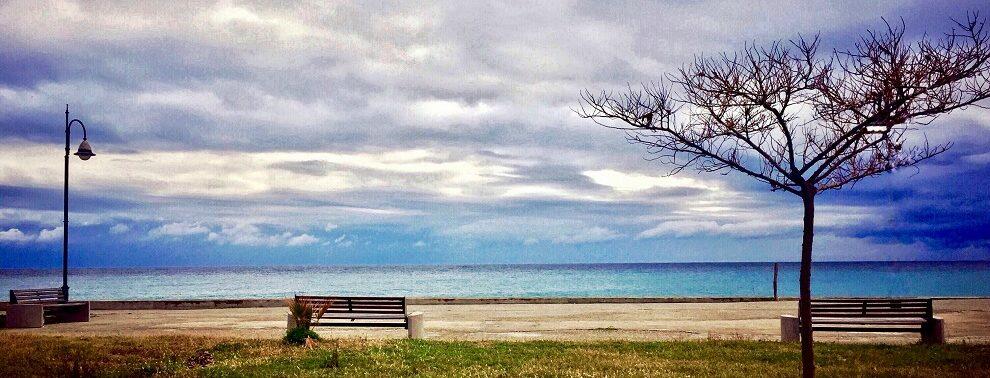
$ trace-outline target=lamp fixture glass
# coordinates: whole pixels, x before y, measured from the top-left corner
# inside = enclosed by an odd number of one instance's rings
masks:
[[[87,160],[91,157],[95,156],[89,143],[88,140],[84,139],[79,146],[76,153],[73,154],[77,156],[82,160]]]

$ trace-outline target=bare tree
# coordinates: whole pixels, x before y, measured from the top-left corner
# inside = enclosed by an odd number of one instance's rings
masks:
[[[765,47],[747,45],[741,52],[708,58],[700,57],[658,83],[644,84],[641,90],[630,89],[620,93],[583,91],[581,107],[576,112],[600,125],[625,131],[630,142],[645,145],[651,158],[672,165],[671,175],[689,167],[708,172],[738,171],[768,184],[771,190],[789,192],[801,198],[804,210],[801,258],[799,315],[801,328],[802,366],[805,377],[814,376],[813,339],[810,314],[810,283],[816,195],[850,185],[862,179],[914,165],[945,152],[950,144],[930,144],[923,134],[912,132],[932,123],[939,115],[970,106],[990,96],[990,37],[984,28],[985,19],[974,13],[943,36],[934,40],[926,35],[912,42],[905,39],[903,20],[898,26],[885,22],[887,28],[863,34],[852,49],[820,54],[818,37],[777,42]]]

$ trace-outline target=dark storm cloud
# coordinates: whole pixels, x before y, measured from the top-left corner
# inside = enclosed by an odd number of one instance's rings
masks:
[[[56,63],[54,59],[48,55],[12,46],[5,46],[0,41],[0,86],[8,86],[18,88],[30,88],[42,82],[48,82],[57,80]]]
[[[0,185],[0,207],[11,209],[49,210],[62,210],[62,189],[50,188],[27,187]],[[88,212],[111,211],[133,209],[142,205],[129,200],[107,197],[88,193],[73,193],[71,201],[72,209],[76,211]]]
[[[934,249],[976,246],[982,248],[990,247],[990,234],[986,231],[990,225],[986,212],[990,205],[990,163],[970,164],[964,160],[965,152],[956,152],[940,157],[934,162],[920,166],[918,170],[897,173],[892,177],[884,177],[864,182],[838,195],[831,196],[827,201],[875,208],[882,216],[878,221],[837,229],[837,233],[875,240],[886,243],[912,243],[918,241],[931,245]]]

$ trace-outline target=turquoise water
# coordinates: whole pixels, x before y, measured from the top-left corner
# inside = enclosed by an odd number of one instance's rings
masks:
[[[285,267],[72,269],[69,281],[73,298],[81,299],[182,299],[205,298],[277,298],[299,293],[357,295],[386,295],[428,297],[615,297],[772,296],[772,263],[686,263],[682,264],[604,264],[534,265]],[[990,296],[990,262],[834,262],[814,264],[813,272],[813,293],[819,296]],[[13,288],[61,287],[61,273],[57,270],[0,270],[0,290],[6,291]],[[781,296],[797,296],[798,268],[797,263],[782,263],[779,287]]]

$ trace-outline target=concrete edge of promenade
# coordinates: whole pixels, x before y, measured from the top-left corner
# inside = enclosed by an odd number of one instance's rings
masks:
[[[774,301],[773,297],[572,297],[550,298],[423,298],[411,297],[406,300],[408,305],[475,305],[498,304],[590,304],[613,303],[721,303]],[[285,298],[279,299],[188,299],[166,300],[90,300],[91,310],[181,310],[204,309],[245,308],[282,307],[286,305]],[[990,297],[931,297],[937,300],[962,299],[986,299]],[[780,297],[779,301],[796,301],[797,297]],[[0,301],[0,310],[5,310],[9,303]]]

